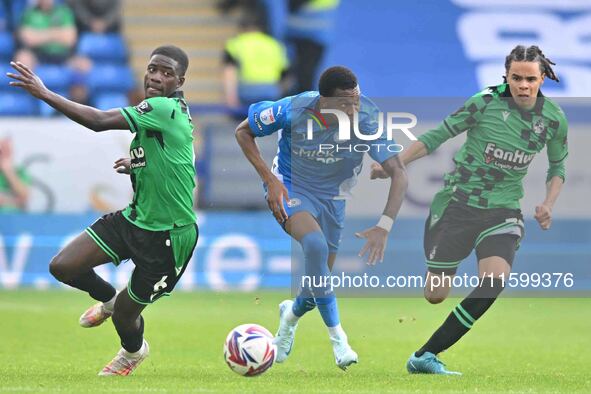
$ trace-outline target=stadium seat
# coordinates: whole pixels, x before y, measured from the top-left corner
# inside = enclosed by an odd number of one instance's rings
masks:
[[[9,61],[12,59],[14,48],[14,41],[13,37],[11,33],[3,30],[0,34],[0,61],[5,62]]]
[[[116,92],[125,93],[133,89],[134,85],[134,76],[132,70],[127,65],[105,64],[95,64],[89,74],[87,80],[87,85],[91,95],[94,95],[101,92]]]
[[[13,80],[6,76],[7,71],[8,72],[15,72],[15,70],[7,63],[9,62],[0,62],[0,92],[4,91],[15,92],[16,88],[9,86],[9,82]]]
[[[11,5],[11,15],[12,15],[11,19],[12,29],[16,29],[26,9],[28,4],[28,0],[12,0]]]
[[[10,29],[8,17],[3,5],[0,2],[0,31],[5,32],[3,31],[7,31]]]
[[[0,116],[36,116],[39,112],[39,105],[38,100],[27,94],[20,92],[0,92]]]
[[[109,92],[100,93],[93,97],[91,101],[96,108],[103,110],[125,107],[129,105],[129,101],[127,95],[123,93]]]
[[[111,62],[117,62],[124,63],[127,59],[127,49],[124,41],[121,35],[112,33],[113,34],[105,34],[85,33],[81,35],[78,46],[78,54],[88,57],[94,61]]]
[[[68,90],[72,82],[73,72],[70,68],[66,66],[46,64],[38,65],[35,70],[36,74],[41,78],[46,86],[51,90],[64,91]]]

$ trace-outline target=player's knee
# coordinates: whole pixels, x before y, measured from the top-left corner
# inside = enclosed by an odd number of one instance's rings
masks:
[[[431,304],[438,304],[443,302],[446,298],[445,296],[429,294],[425,294],[425,299]]]
[[[66,282],[71,279],[71,276],[61,253],[57,254],[59,255],[54,256],[50,262],[49,266],[49,270],[52,276],[56,279],[61,282]]]
[[[443,302],[447,297],[447,292],[438,291],[438,288],[433,291],[432,291],[425,287],[424,292],[424,298],[431,304],[438,304]]]

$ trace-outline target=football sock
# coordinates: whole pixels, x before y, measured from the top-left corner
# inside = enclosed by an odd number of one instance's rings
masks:
[[[114,309],[115,302],[117,297],[117,292],[109,301],[103,302],[103,305],[104,309],[112,313],[113,313]]]
[[[347,336],[342,327],[340,324],[335,325],[337,326],[332,327],[328,327],[328,329],[329,335],[331,340],[348,342],[347,341]]]
[[[144,320],[141,314],[136,321],[130,326],[123,326],[120,324],[115,324],[116,329],[121,340],[121,345],[126,351],[130,353],[134,353],[138,352],[141,348],[143,344]]]
[[[332,291],[330,294],[325,295],[321,297],[317,297],[315,300],[322,318],[324,322],[327,327],[334,327],[340,325],[340,320],[337,302],[336,297]]]
[[[142,341],[142,345],[138,351],[133,353],[129,352],[126,351],[127,355],[126,353],[125,357],[131,360],[136,360],[140,358],[143,354],[145,351],[146,347],[145,342]]]
[[[101,278],[93,269],[65,283],[68,285],[89,293],[92,298],[99,301],[106,302],[110,301],[116,295],[116,289],[110,284]]]
[[[471,329],[473,325],[490,307],[495,301],[503,289],[503,282],[501,279],[487,277],[481,278],[479,286],[470,293],[461,303],[457,305],[444,322],[421,349],[414,354],[418,357],[422,356],[426,351],[436,355],[452,346],[465,334]]]
[[[323,319],[327,327],[332,327],[337,326],[340,322],[336,297],[331,287],[329,279],[330,275],[330,271],[328,267],[328,257],[329,253],[327,241],[321,232],[318,231],[305,234],[300,241],[303,250],[305,263],[305,274],[311,279],[311,291],[314,296],[314,300]],[[298,315],[302,311],[308,311],[304,308],[294,307],[294,314]],[[308,309],[311,304],[307,301]],[[303,305],[299,302],[298,305]]]
[[[316,307],[316,304],[313,297],[306,297],[301,293],[295,298],[293,306],[291,311],[289,311],[286,317],[288,321],[293,322],[297,321],[298,319],[306,313],[312,310]]]

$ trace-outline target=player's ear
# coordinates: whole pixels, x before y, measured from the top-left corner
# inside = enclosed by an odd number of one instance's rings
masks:
[[[185,78],[184,76],[180,76],[177,84],[177,89],[183,86],[184,82],[185,82]]]

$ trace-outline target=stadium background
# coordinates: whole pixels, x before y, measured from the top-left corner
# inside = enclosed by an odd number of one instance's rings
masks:
[[[365,95],[390,100],[401,107],[408,101],[435,109],[419,119],[418,133],[428,129],[457,107],[462,100],[487,85],[500,83],[505,55],[517,43],[537,43],[555,63],[561,84],[548,81],[543,89],[547,96],[570,97],[564,104],[570,123],[567,183],[555,209],[553,231],[541,232],[532,220],[534,207],[543,199],[546,162],[545,153],[537,156],[525,184],[524,213],[528,221],[526,241],[518,256],[518,267],[525,271],[552,272],[559,260],[562,271],[578,273],[577,288],[591,289],[589,270],[591,259],[591,211],[588,207],[591,183],[586,147],[591,145],[589,99],[583,98],[591,89],[591,47],[588,40],[591,17],[591,2],[451,0],[401,1],[371,0],[371,7],[360,7],[358,1],[346,0],[339,5],[335,32],[323,65],[345,64],[356,72]],[[260,181],[240,152],[232,134],[237,123],[229,117],[222,103],[220,56],[225,41],[237,31],[237,13],[221,16],[213,1],[172,0],[168,2],[128,0],[123,2],[123,51],[128,60],[115,65],[129,71],[112,74],[98,66],[97,84],[102,101],[94,103],[109,108],[127,100],[119,93],[109,91],[109,86],[129,86],[129,74],[139,86],[150,51],[159,44],[174,43],[186,49],[190,56],[190,69],[184,89],[195,121],[199,193],[198,213],[201,235],[197,251],[179,286],[183,289],[246,290],[289,287],[290,243],[265,208]],[[47,262],[67,241],[104,212],[124,207],[131,194],[128,178],[112,172],[112,161],[126,155],[130,134],[117,132],[94,135],[7,86],[6,77],[0,77],[0,100],[5,116],[0,118],[0,135],[13,138],[16,164],[26,167],[32,179],[32,196],[26,213],[0,216],[0,288],[45,288],[58,284],[47,272]],[[445,145],[437,154],[411,166],[409,194],[391,240],[385,263],[370,274],[422,274],[422,225],[431,197],[440,185],[442,171],[451,168],[451,156],[461,142],[461,138]],[[372,225],[379,215],[387,191],[385,182],[369,182],[366,165],[349,208],[349,216],[338,267],[347,272],[368,272],[355,254],[361,244],[351,232]],[[125,264],[117,271],[111,267],[100,267],[101,274],[124,286],[132,264]],[[281,2],[269,2],[267,8],[274,31],[281,36],[282,17]],[[270,161],[276,148],[275,136],[260,140],[263,153]],[[473,273],[475,264],[467,263],[461,269]],[[110,46],[105,53],[117,56],[117,47]],[[12,113],[30,114],[36,116],[10,116]],[[9,58],[5,57],[2,67],[6,69]]]

